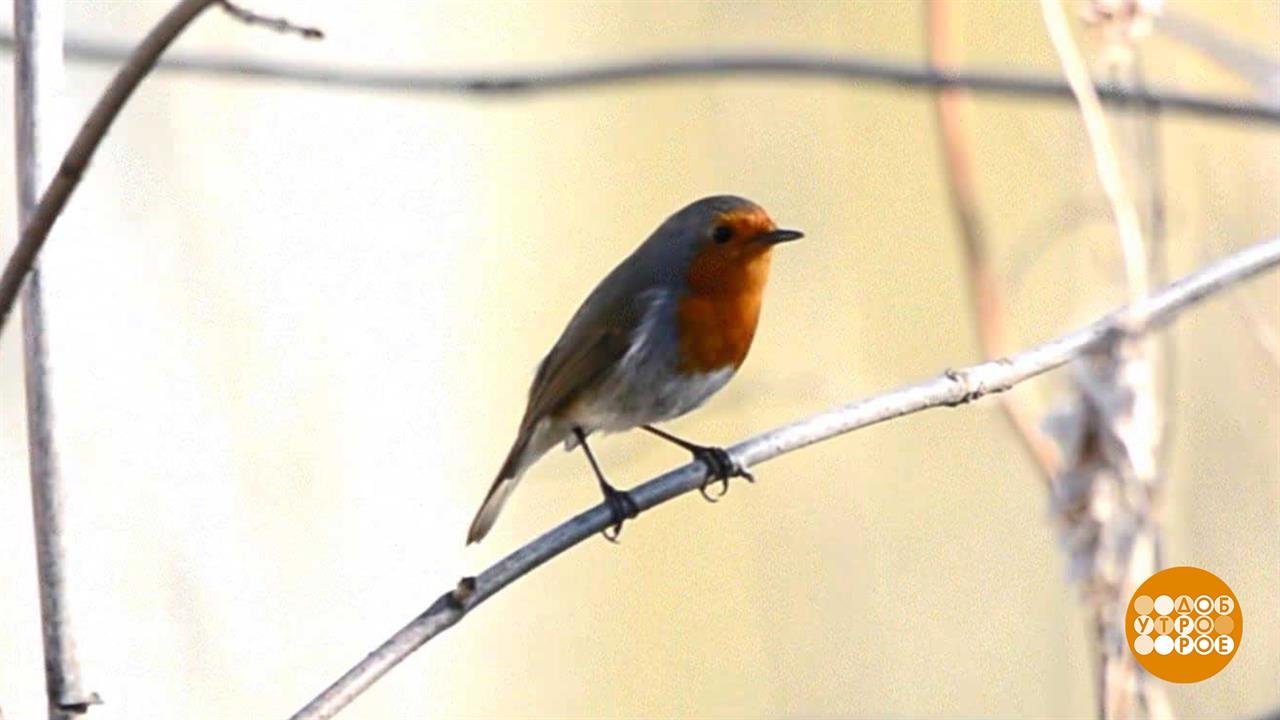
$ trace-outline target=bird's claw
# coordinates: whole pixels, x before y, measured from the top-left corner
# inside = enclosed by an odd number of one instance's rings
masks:
[[[699,492],[706,501],[712,503],[716,503],[728,492],[728,478],[720,478],[718,479],[708,476],[703,481],[699,488]],[[721,487],[719,491],[713,495],[708,489],[716,481],[721,482]]]
[[[754,484],[755,479],[752,473],[734,459],[724,449],[716,447],[702,447],[694,451],[695,458],[703,463],[708,468],[708,473],[699,489],[701,495],[709,502],[715,503],[728,492],[730,477],[740,477]],[[707,489],[716,482],[720,483],[720,491],[714,495]]]
[[[604,490],[605,494],[605,502],[610,511],[613,524],[600,532],[604,538],[612,543],[618,543],[624,520],[637,518],[639,512],[639,508],[629,493],[606,486]]]

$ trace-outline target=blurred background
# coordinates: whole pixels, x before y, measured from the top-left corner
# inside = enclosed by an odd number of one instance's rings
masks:
[[[354,90],[158,70],[125,108],[43,254],[57,439],[69,493],[69,574],[85,686],[105,699],[87,717],[286,717],[449,587],[599,499],[584,458],[555,451],[531,471],[489,539],[464,549],[464,532],[511,440],[534,367],[593,284],[673,210],[702,195],[731,191],[753,199],[808,238],[778,251],[755,349],[735,382],[700,411],[670,424],[671,431],[714,445],[980,359],[930,91],[794,78],[685,79],[491,98]],[[1091,717],[1095,709],[1087,619],[1068,574],[1043,484],[991,402],[909,416],[768,462],[716,507],[688,495],[628,525],[620,546],[593,539],[512,586],[388,675],[341,717]],[[213,9],[183,36],[174,50],[357,68],[430,71],[522,69],[697,49],[793,49],[923,61],[925,6],[906,2],[347,3],[264,0],[251,7],[325,29],[322,43],[248,27]],[[1253,717],[1280,705],[1280,370],[1263,336],[1280,328],[1280,280],[1273,274],[1191,310],[1166,333],[1172,351],[1165,564],[1202,566],[1224,578],[1241,600],[1245,635],[1233,663],[1208,682],[1166,688],[1178,717]],[[1016,350],[1087,322],[1126,297],[1115,233],[1074,104],[981,96],[966,104],[978,194]],[[1166,113],[1156,123],[1164,163],[1168,273],[1178,275],[1280,229],[1280,129]],[[0,706],[9,720],[43,717],[45,707],[25,439],[20,334],[12,324],[0,341]],[[955,60],[975,66],[1060,74],[1036,3],[956,2],[952,13]],[[1147,81],[1201,92],[1249,96],[1249,85],[1186,45],[1159,33],[1140,44]],[[68,2],[69,36],[132,44],[165,12],[167,2]],[[1171,1],[1168,5],[1260,50],[1280,51],[1280,4]],[[613,480],[628,487],[688,459],[681,451],[633,433],[594,444]],[[76,127],[112,74],[110,67],[68,61],[67,126]],[[1040,417],[1068,395],[1061,371],[1016,389]],[[16,239],[13,173],[0,173],[4,247]],[[1127,158],[1141,120],[1115,115],[1114,131]],[[1067,6],[1087,57],[1100,58],[1100,43]],[[13,157],[12,113],[0,113],[0,157]],[[0,73],[0,98],[11,107],[12,73]]]

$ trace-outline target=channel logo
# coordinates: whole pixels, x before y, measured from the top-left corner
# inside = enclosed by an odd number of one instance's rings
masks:
[[[1210,572],[1194,567],[1176,567],[1163,570],[1152,576],[1135,591],[1126,613],[1126,634],[1131,649],[1140,664],[1155,676],[1170,682],[1186,683],[1203,681],[1221,671],[1233,657],[1241,640],[1242,616],[1237,598],[1226,583]]]

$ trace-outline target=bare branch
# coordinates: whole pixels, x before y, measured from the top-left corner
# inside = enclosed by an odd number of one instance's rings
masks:
[[[1157,20],[1156,26],[1169,35],[1195,48],[1208,57],[1247,81],[1273,104],[1280,104],[1280,57],[1260,51],[1191,16],[1173,12],[1164,12]],[[1280,367],[1280,339],[1247,297],[1232,297],[1235,303],[1252,329],[1252,337],[1273,363]]]
[[[24,225],[19,241],[0,276],[0,331],[2,331],[20,288],[54,224],[80,180],[107,131],[133,92],[155,65],[159,57],[196,16],[220,0],[182,0],[162,18],[128,57],[83,124],[65,155],[56,175],[45,190],[29,221]]]
[[[965,130],[962,104],[963,92],[957,88],[944,88],[935,95],[935,104],[940,140],[951,203],[960,233],[976,335],[983,358],[997,357],[1005,353],[1004,303],[1000,286],[992,269],[989,250],[977,203],[977,191],[970,144]],[[1030,458],[1039,467],[1041,480],[1049,484],[1059,464],[1058,450],[1040,429],[1020,396],[1011,393],[1000,395],[998,403],[1004,418]],[[929,0],[927,22],[928,50],[931,66],[944,68],[954,64],[950,41],[949,0]]]
[[[159,56],[193,19],[217,0],[183,0],[167,14],[147,36],[129,58],[93,109],[67,152],[59,169],[22,231],[18,244],[0,276],[0,330],[2,330],[18,291],[54,223],[82,176],[93,154],[126,101],[155,63]]]
[[[508,95],[572,90],[619,83],[699,77],[760,76],[806,77],[847,82],[861,81],[918,89],[954,87],[1013,98],[1070,100],[1071,88],[1056,77],[991,69],[943,70],[916,63],[893,61],[861,56],[742,50],[716,53],[691,52],[562,68],[545,68],[522,72],[420,73],[312,66],[207,54],[166,55],[159,68],[174,71],[228,75],[364,90],[449,94]],[[1134,90],[1105,86],[1098,88],[1099,98],[1107,104],[1174,111],[1209,117],[1280,123],[1280,106],[1237,98],[1215,97],[1170,88]],[[129,56],[130,50],[117,44],[84,39],[69,39],[65,47],[70,58],[99,63],[116,63]],[[12,49],[13,37],[0,34],[0,49]]]
[[[34,267],[22,293],[23,346],[29,467],[48,713],[51,720],[65,720],[83,712],[99,698],[82,687],[76,650],[75,627],[66,589],[66,569],[64,528],[65,489],[57,461],[47,366],[47,350],[40,270]],[[39,191],[51,176],[62,141],[58,136],[61,87],[63,83],[62,37],[65,18],[60,0],[17,0],[14,4],[14,23],[18,44],[14,65],[15,87],[15,139],[19,229],[33,213]]]
[[[218,0],[219,4],[231,15],[247,24],[258,25],[283,33],[293,33],[308,39],[322,39],[325,34],[318,28],[297,25],[284,18],[261,15],[242,7],[227,0]]]
[[[1191,16],[1174,12],[1166,12],[1156,19],[1156,27],[1173,37],[1195,48],[1208,57],[1246,80],[1274,105],[1280,103],[1280,58],[1254,48]]]
[[[1087,351],[1102,346],[1119,334],[1144,332],[1165,325],[1187,307],[1212,294],[1280,265],[1280,236],[1248,247],[1209,265],[1133,305],[1118,310],[1085,327],[1018,354],[983,363],[833,409],[766,432],[731,447],[729,452],[747,467],[857,429],[931,408],[958,405],[1010,388],[1023,381],[1060,366]],[[515,581],[584,540],[594,536],[613,522],[607,505],[601,504],[577,515],[505,557],[474,578],[464,578],[458,587],[442,596],[297,713],[292,720],[329,719],[411,653],[462,619],[465,615]],[[638,486],[630,492],[641,512],[699,488],[707,472],[700,463],[690,463]]]
[[[1055,482],[1054,507],[1062,521],[1073,571],[1093,620],[1099,715],[1101,720],[1121,720],[1143,707],[1152,720],[1170,715],[1162,690],[1150,682],[1126,647],[1122,626],[1127,595],[1158,568],[1162,542],[1156,509],[1161,499],[1162,479],[1157,465],[1160,423],[1151,359],[1144,338],[1127,333],[1073,361],[1076,394],[1070,407],[1056,416],[1067,430],[1064,445],[1066,462]],[[1040,0],[1045,24],[1077,102],[1093,155],[1095,168],[1109,203],[1123,255],[1130,303],[1136,303],[1147,295],[1150,285],[1148,255],[1137,207],[1125,181],[1107,121],[1085,61],[1071,34],[1061,0]],[[1150,28],[1150,17],[1137,3],[1095,4],[1089,6],[1094,23],[1110,39],[1104,52],[1114,73],[1136,62],[1136,40]],[[1125,322],[1141,322],[1141,316],[1132,312]]]
[[[1124,181],[1099,98],[1084,61],[1072,38],[1065,14],[1059,0],[1040,0],[1045,22],[1069,83],[1076,98],[1093,152],[1097,174],[1111,206],[1124,255],[1130,301],[1134,302],[1147,294],[1149,286],[1146,253],[1138,214]]]
[[[1158,424],[1152,416],[1153,379],[1140,336],[1118,334],[1112,340],[1072,361],[1075,390],[1069,404],[1053,413],[1049,424],[1061,441],[1065,462],[1055,482],[1051,506],[1057,519],[1072,578],[1078,583],[1085,608],[1089,613],[1096,657],[1098,717],[1107,720],[1136,717],[1154,719],[1171,717],[1162,689],[1139,667],[1124,638],[1124,611],[1133,589],[1159,569],[1162,540],[1158,519],[1163,483],[1156,461]]]

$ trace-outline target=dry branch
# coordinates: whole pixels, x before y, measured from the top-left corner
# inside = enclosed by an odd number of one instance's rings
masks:
[[[136,48],[129,53],[126,61],[97,102],[77,134],[29,221],[24,225],[19,241],[0,276],[0,331],[2,331],[20,289],[51,229],[78,184],[107,131],[131,95],[156,64],[160,56],[194,19],[211,5],[219,4],[229,9],[237,7],[222,0],[182,0],[161,19]],[[318,31],[299,32],[305,37],[317,37]]]
[[[1269,102],[1280,106],[1280,56],[1260,51],[1192,16],[1166,11],[1157,18],[1156,27],[1172,37],[1196,49],[1210,59],[1247,81]],[[1247,297],[1235,296],[1231,298],[1252,330],[1251,335],[1259,347],[1270,359],[1272,363],[1280,367],[1280,337],[1268,324],[1264,316]]]
[[[504,72],[423,73],[315,66],[206,54],[168,55],[160,64],[160,69],[294,82],[347,89],[423,93],[500,95],[571,90],[619,83],[694,77],[761,76],[807,77],[848,82],[864,81],[901,87],[924,89],[953,87],[1014,98],[1071,100],[1070,86],[1053,76],[989,69],[939,69],[926,65],[861,56],[744,50],[718,53],[691,52],[578,66]],[[1100,99],[1107,104],[1174,111],[1210,117],[1280,123],[1280,108],[1273,103],[1258,103],[1242,98],[1214,97],[1170,88],[1134,90],[1105,86],[1098,88]],[[129,56],[129,49],[117,44],[86,39],[69,39],[66,46],[69,57],[90,62],[115,63]],[[0,35],[0,49],[12,48],[12,36]]]
[[[161,66],[173,69],[238,75],[359,88],[446,93],[508,94],[583,88],[621,82],[703,76],[750,75],[802,76],[848,81],[862,80],[913,88],[961,88],[1019,98],[1071,98],[1071,87],[1056,78],[998,71],[950,70],[864,57],[789,53],[741,53],[689,54],[520,73],[415,74],[284,65],[247,59],[204,56],[169,58]],[[216,2],[243,19],[309,37],[321,37],[317,30],[248,12],[224,0],[185,0],[172,10],[135,50],[89,41],[69,41],[68,54],[95,62],[127,61],[84,125],[31,223],[25,230],[0,279],[0,331],[4,325],[20,285],[44,241],[51,226],[72,192],[104,133],[139,82],[157,63],[162,52],[197,14]],[[1233,99],[1215,98],[1181,91],[1100,87],[1097,91],[1100,101],[1125,106],[1179,111],[1208,116],[1280,123],[1280,107]],[[13,37],[0,36],[0,48],[13,48]]]
[[[1129,593],[1159,568],[1161,537],[1157,514],[1163,484],[1157,461],[1160,426],[1152,364],[1144,337],[1124,334],[1073,361],[1076,395],[1070,407],[1057,415],[1064,432],[1065,465],[1054,483],[1054,509],[1061,521],[1074,578],[1080,583],[1084,602],[1091,614],[1097,666],[1096,685],[1100,720],[1126,720],[1141,711],[1152,720],[1168,716],[1167,703],[1160,688],[1151,683],[1126,646],[1123,629],[1124,607]],[[1129,191],[1107,120],[1083,56],[1073,38],[1061,0],[1041,0],[1044,22],[1079,107],[1098,177],[1108,200],[1122,252],[1130,303],[1140,302],[1150,288],[1148,254],[1136,205]],[[1149,17],[1136,5],[1094,6],[1095,21],[1113,42],[1108,45],[1114,65],[1134,60],[1134,42]],[[1125,320],[1140,323],[1139,314]]]
[[[1098,176],[1112,210],[1125,260],[1126,276],[1131,302],[1135,302],[1147,294],[1149,287],[1148,266],[1139,217],[1133,200],[1127,189],[1102,108],[1098,92],[1091,79],[1085,62],[1071,35],[1066,16],[1059,0],[1040,0],[1045,22],[1067,79],[1078,105],[1092,151]]]
[[[319,28],[298,25],[285,18],[273,16],[268,16],[257,13],[227,0],[218,0],[219,4],[227,13],[246,24],[262,26],[278,32],[295,34],[308,39],[321,39],[325,36]]]
[[[1156,19],[1156,27],[1172,37],[1196,49],[1214,61],[1248,81],[1273,105],[1280,105],[1280,58],[1274,53],[1263,52],[1191,16],[1175,12],[1164,12]]]
[[[34,267],[21,295],[28,454],[48,716],[52,720],[66,720],[85,711],[98,697],[82,687],[76,648],[76,632],[67,591],[64,527],[65,489],[57,460],[48,373],[46,333],[40,270]],[[60,0],[17,0],[14,4],[14,23],[18,46],[14,61],[16,178],[19,229],[33,213],[39,191],[51,176],[61,141],[58,135],[63,68],[61,45],[65,17]]]
[[[959,405],[1007,389],[1113,341],[1119,335],[1144,332],[1162,326],[1193,303],[1280,264],[1280,236],[1239,251],[1177,281],[1134,305],[1124,307],[1081,329],[1021,353],[958,370],[948,370],[938,377],[856,402],[768,431],[729,448],[730,453],[747,467],[860,428],[930,408]],[[527,573],[612,524],[609,508],[602,503],[569,519],[443,595],[298,712],[291,720],[329,719],[419,647],[461,620],[467,613]],[[700,487],[706,471],[702,464],[690,463],[647,482],[629,491],[642,512]]]
[[[99,100],[53,174],[59,140],[52,110],[61,85],[63,19],[60,1],[18,0],[14,6],[15,36],[15,83],[17,174],[20,240],[0,276],[0,331],[20,293],[23,300],[24,362],[29,456],[46,685],[50,720],[60,720],[84,713],[99,698],[82,687],[75,649],[75,633],[66,593],[63,527],[65,496],[53,440],[53,422],[46,367],[46,345],[40,278],[35,259],[103,137],[130,95],[154,65],[158,57],[194,18],[215,1],[242,19],[288,31],[297,29],[283,21],[264,19],[223,0],[184,0],[169,12],[136,49]]]
[[[938,129],[951,204],[960,233],[970,300],[973,307],[975,333],[983,358],[998,357],[1006,352],[1005,307],[1000,286],[993,270],[987,241],[977,202],[977,186],[969,137],[965,130],[962,104],[964,92],[957,88],[944,88],[934,95]],[[1057,469],[1059,462],[1057,449],[1039,428],[1026,404],[1016,394],[1001,394],[998,399],[999,407],[1010,429],[1039,470],[1041,479],[1048,485]],[[950,36],[950,0],[930,0],[926,25],[929,60],[933,66],[943,68],[954,64]]]

